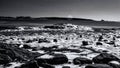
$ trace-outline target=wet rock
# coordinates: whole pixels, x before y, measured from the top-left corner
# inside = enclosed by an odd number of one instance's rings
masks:
[[[26,43],[32,43],[34,41],[32,40],[27,40]]]
[[[108,42],[107,44],[111,45],[115,45],[115,42],[113,41]]]
[[[82,46],[84,46],[88,45],[88,41],[82,41]]]
[[[79,53],[82,52],[78,49],[74,49],[62,48],[57,48],[55,49],[56,48],[49,50],[52,51],[65,52],[74,52]]]
[[[39,39],[38,42],[39,43],[46,42],[44,43],[49,43],[51,42],[46,39]]]
[[[102,43],[100,42],[96,42],[96,45],[102,45]]]
[[[98,41],[102,41],[103,40],[103,36],[99,36]]]
[[[39,57],[36,59],[38,63],[39,64],[43,63],[52,64],[56,64],[54,65],[59,64],[63,64],[68,62],[68,57],[67,59],[66,55],[62,54],[54,54],[50,55],[45,55],[47,56],[44,55],[40,57]]]
[[[40,56],[40,54],[38,53],[33,53],[25,49],[17,47],[17,46],[6,44],[2,43],[0,46],[0,49],[4,49],[0,52],[2,55],[3,53],[8,56],[13,60],[11,61],[27,61],[35,58],[36,57]]]
[[[92,64],[92,60],[86,58],[78,57],[74,59],[73,62],[75,65],[80,64],[80,65],[85,64]]]
[[[0,54],[0,65],[3,64],[5,65],[12,61],[12,60],[9,56],[4,54]]]
[[[53,42],[57,42],[57,39],[53,39]]]
[[[70,66],[64,66],[61,68],[70,68]]]
[[[39,67],[36,61],[30,61],[24,64],[19,67],[16,68],[39,68]]]
[[[115,60],[118,61],[119,60],[116,56],[109,54],[105,53],[101,53],[101,54],[93,58],[92,61],[95,63],[108,64],[108,62]]]
[[[40,65],[40,67],[47,68],[56,68],[54,66],[46,63],[44,63]]]
[[[108,64],[114,68],[120,68],[120,62],[116,61],[110,61]]]
[[[32,51],[35,51],[39,50],[37,47],[32,47]]]
[[[1,48],[0,47],[0,52],[1,54],[5,54],[6,52],[6,50]]]
[[[84,68],[114,68],[106,64],[91,64],[89,65],[88,65]]]
[[[23,48],[27,49],[31,49],[32,48],[28,45],[23,45]]]

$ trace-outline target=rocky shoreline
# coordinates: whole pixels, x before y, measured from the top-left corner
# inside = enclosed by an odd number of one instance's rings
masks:
[[[108,30],[111,32],[105,32],[85,31],[87,30],[81,31],[82,30],[75,32],[68,33],[62,32],[64,31],[59,32],[60,30],[57,31],[57,30],[49,32],[43,32],[38,30],[38,32],[30,32],[22,33],[25,31],[17,31],[20,33],[10,32],[11,35],[4,35],[8,33],[6,32],[1,33],[0,38],[0,68],[120,68],[120,43],[119,45],[120,39],[120,35],[119,31],[115,30],[117,31]]]

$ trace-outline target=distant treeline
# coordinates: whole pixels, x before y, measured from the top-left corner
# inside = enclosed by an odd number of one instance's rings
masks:
[[[120,26],[120,22],[118,21],[119,22],[115,21],[108,21],[100,20],[102,21],[97,21],[90,19],[79,18],[75,18],[61,17],[38,17],[38,18],[27,16],[20,16],[14,17],[0,16],[0,26],[1,24],[6,25],[14,25],[12,24],[19,25],[17,24],[22,25],[26,25],[30,24],[28,25],[32,24],[32,27],[34,23],[37,24],[52,24],[65,23],[69,23],[77,25],[92,26],[96,26],[94,27],[98,26],[102,26],[107,27],[105,26],[115,27],[119,27]],[[56,27],[54,28],[58,28],[60,27]],[[47,26],[46,28],[48,28]]]
[[[21,16],[17,17],[8,17],[0,16],[0,20],[5,21],[10,21],[23,20],[32,20],[34,18],[28,17]]]
[[[73,18],[59,17],[45,17],[35,18],[28,16],[22,16],[14,17],[10,17],[0,16],[0,21],[35,21],[48,20],[48,19],[51,20],[79,20],[90,21],[94,21],[90,19],[88,19],[77,18]]]
[[[11,29],[18,29],[14,26],[0,26],[0,30]]]

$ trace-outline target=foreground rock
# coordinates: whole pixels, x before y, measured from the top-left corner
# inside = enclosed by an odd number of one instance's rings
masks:
[[[18,68],[39,68],[39,67],[36,61],[29,61],[31,62],[27,62],[19,67],[15,67]]]
[[[13,61],[11,62],[16,61],[26,61],[31,60],[41,55],[42,54],[37,53],[33,53],[27,50],[17,47],[18,46],[8,44],[0,43],[0,54],[1,56],[0,57],[1,61],[0,59],[1,63],[5,62],[5,63],[9,62]]]
[[[26,63],[18,67],[15,68],[37,68],[41,67],[46,68],[55,68],[55,67],[49,64],[43,63],[39,64],[41,63],[38,64],[37,61],[33,60],[33,61],[26,62]]]
[[[70,68],[70,66],[64,66],[61,68]]]
[[[80,64],[78,65],[87,64],[92,64],[92,60],[85,58],[78,57],[74,59],[73,62],[75,65]]]
[[[13,60],[8,56],[4,54],[0,54],[0,66],[2,64],[6,65],[4,64],[7,64]]]
[[[44,55],[40,57],[39,56],[36,60],[40,66],[41,63],[42,64],[46,63],[49,64],[57,65],[58,64],[63,64],[68,62],[68,57],[67,59],[66,55],[62,54],[54,54],[50,55]]]
[[[40,64],[38,63],[39,66],[43,68],[56,68],[54,66],[49,64],[45,63]]]
[[[94,63],[107,64],[111,61],[115,61],[113,60],[119,61],[119,57],[118,59],[116,56],[109,54],[105,53],[101,53],[101,54],[97,56],[92,59]]]
[[[89,65],[88,65],[84,68],[114,68],[106,64],[91,64]]]
[[[116,61],[110,61],[108,64],[114,68],[120,68],[120,62]]]

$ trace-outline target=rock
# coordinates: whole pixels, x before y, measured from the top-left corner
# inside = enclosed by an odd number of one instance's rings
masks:
[[[74,59],[73,62],[75,65],[80,64],[80,65],[83,64],[92,64],[92,60],[86,58],[78,57]]]
[[[57,42],[57,39],[53,39],[53,42]]]
[[[108,42],[107,44],[111,45],[115,45],[115,42],[113,41]]]
[[[36,47],[32,47],[32,51],[37,51],[40,50]]]
[[[108,64],[114,68],[120,68],[120,62],[116,61],[110,61]]]
[[[26,43],[32,43],[34,41],[32,40],[27,40]]]
[[[103,40],[103,36],[99,36],[98,41],[102,41]]]
[[[115,60],[118,61],[119,60],[116,56],[109,54],[105,53],[101,53],[101,54],[93,58],[92,61],[95,63],[108,64],[108,62]]]
[[[64,66],[61,68],[70,68],[70,66]]]
[[[78,49],[74,49],[62,48],[57,48],[55,49],[56,48],[49,50],[52,51],[63,52],[74,52],[79,53],[82,52]]]
[[[114,68],[106,64],[91,64],[89,65],[88,65],[84,68]]]
[[[28,49],[33,49],[28,45],[23,45],[23,48]]]
[[[13,60],[11,61],[27,61],[35,58],[41,55],[42,54],[37,53],[33,53],[25,49],[21,48],[18,47],[11,44],[12,45],[3,43],[0,45],[1,52],[0,50],[0,53],[8,56]]]
[[[38,43],[41,43],[46,42],[44,43],[49,43],[51,42],[46,39],[40,39],[39,38]]]
[[[96,45],[104,45],[100,42],[96,42]]]
[[[67,59],[66,55],[62,54],[54,54],[50,55],[44,55],[40,57],[36,58],[36,59],[39,65],[39,62],[41,64],[42,63],[53,64],[57,65],[55,64],[63,64],[68,62],[68,57]]]
[[[88,45],[88,41],[82,41],[82,46],[84,46]]]
[[[54,66],[46,63],[44,63],[40,65],[40,67],[47,68],[56,68]]]
[[[0,47],[0,52],[1,54],[5,54],[6,52],[6,50],[1,48]]]
[[[11,62],[12,60],[9,56],[4,54],[0,54],[0,65],[3,64],[5,65]]]
[[[39,68],[39,67],[36,61],[30,61],[24,64],[17,68]]]

